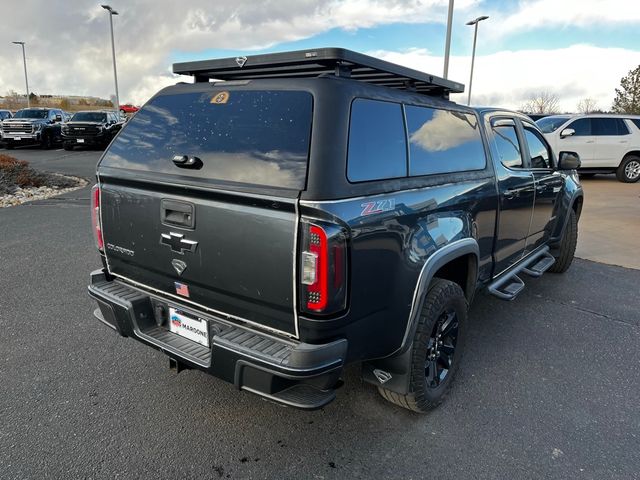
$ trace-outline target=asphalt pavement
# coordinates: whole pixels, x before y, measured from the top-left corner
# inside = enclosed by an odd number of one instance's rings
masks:
[[[529,478],[636,479],[640,470],[640,295],[640,271],[577,259],[568,273],[527,280],[527,288],[515,302],[503,302],[488,296],[477,297],[471,311],[471,329],[461,370],[447,401],[431,414],[420,416],[386,403],[371,386],[360,381],[358,367],[348,368],[336,401],[319,411],[305,412],[277,406],[198,371],[170,372],[166,356],[132,340],[119,337],[93,318],[94,302],[85,294],[89,271],[100,266],[90,230],[88,188],[57,198],[0,210],[0,479],[154,479],[281,478],[286,479],[379,478],[524,479]],[[99,152],[17,150],[11,153],[40,168],[92,178]]]

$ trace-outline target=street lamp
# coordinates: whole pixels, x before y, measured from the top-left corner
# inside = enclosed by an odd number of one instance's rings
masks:
[[[449,0],[446,37],[445,48],[444,69],[443,76],[444,80],[448,78],[449,59],[450,53],[451,35],[453,14],[454,4],[454,0]]]
[[[111,6],[107,5],[102,5],[100,6],[109,12],[110,27],[112,52],[115,89],[116,103],[115,108],[119,116],[120,101],[119,103],[118,81],[117,77],[116,60],[115,47],[114,43],[113,22],[113,16],[119,14]]]
[[[11,43],[22,46],[23,61],[24,67],[25,80],[26,88],[27,102],[27,106],[30,107],[30,95],[28,83],[27,68],[26,61],[25,46],[25,42],[21,41],[14,41]]]
[[[478,23],[489,18],[488,16],[481,16],[473,20],[466,23],[466,25],[471,26],[475,26],[474,31],[474,35],[472,55],[471,68],[469,84],[468,97],[468,105],[470,105],[473,75],[476,46],[477,35],[478,29]]]

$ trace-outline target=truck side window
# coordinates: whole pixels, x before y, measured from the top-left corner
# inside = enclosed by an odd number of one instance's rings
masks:
[[[486,165],[486,157],[477,119],[473,114],[424,107],[412,106],[405,106],[410,151],[409,175],[413,176],[446,173],[484,169]]]
[[[540,134],[533,129],[525,125],[524,130],[526,141],[527,142],[531,160],[531,168],[551,168],[550,154],[549,149],[545,142],[540,138]]]
[[[515,126],[509,125],[504,126],[493,126],[493,135],[501,163],[508,168],[523,168],[523,162],[520,147],[515,128]]]
[[[407,177],[407,166],[406,139],[402,109],[400,104],[366,99],[355,99],[352,104],[349,134],[347,175],[349,182],[358,182],[403,177]]]
[[[591,119],[587,118],[583,118],[575,121],[569,124],[566,128],[570,128],[575,130],[574,136],[588,136],[592,135],[591,130]]]

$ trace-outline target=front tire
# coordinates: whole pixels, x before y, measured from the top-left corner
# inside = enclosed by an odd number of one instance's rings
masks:
[[[400,406],[419,413],[425,413],[442,403],[450,388],[461,359],[466,330],[468,305],[464,293],[459,285],[447,280],[435,278],[429,288],[421,311],[413,341],[409,367],[410,375],[409,394],[403,395],[378,386],[379,393],[387,400]]]
[[[640,157],[633,155],[627,155],[623,160],[619,166],[616,172],[617,179],[622,182],[627,183],[634,183],[640,180]]]
[[[569,209],[569,218],[559,246],[556,251],[552,253],[556,259],[555,263],[549,268],[548,272],[559,273],[563,273],[567,271],[573,261],[577,242],[578,233],[577,218],[574,209]]]
[[[68,143],[64,143],[63,146],[64,150],[67,151],[72,151],[74,150],[74,146],[73,145]]]
[[[52,146],[52,140],[50,134],[46,133],[43,133],[43,135],[40,146],[41,149],[46,150],[50,149]]]

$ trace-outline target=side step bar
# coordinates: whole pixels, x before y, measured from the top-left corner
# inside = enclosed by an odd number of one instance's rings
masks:
[[[261,392],[246,386],[241,387],[241,389],[258,395],[274,402],[296,408],[307,410],[315,410],[324,407],[335,399],[336,393],[334,389],[326,390],[321,390],[310,385],[298,384],[272,394]]]
[[[516,298],[519,293],[524,289],[525,285],[524,281],[517,275],[522,272],[534,278],[542,276],[554,263],[555,259],[549,252],[549,247],[547,246],[529,257],[509,271],[506,272],[491,284],[489,285],[488,289],[490,293],[500,299],[510,301]]]

